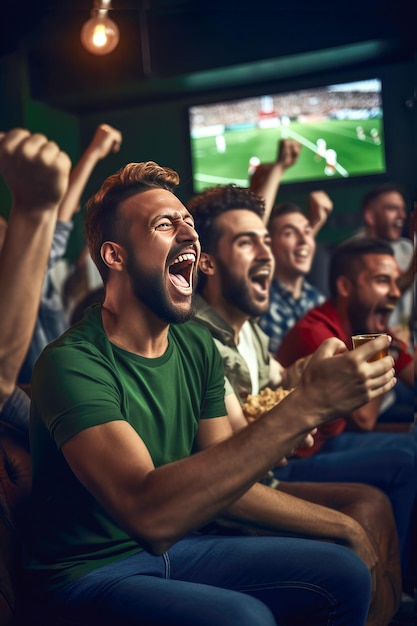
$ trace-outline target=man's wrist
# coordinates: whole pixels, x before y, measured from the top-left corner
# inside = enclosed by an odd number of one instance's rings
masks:
[[[300,380],[302,374],[304,358],[300,358],[295,361],[295,363],[282,371],[282,386],[286,389],[292,389],[297,385]]]
[[[39,224],[44,222],[48,222],[58,214],[59,202],[44,201],[46,203],[41,203],[37,202],[35,206],[33,202],[20,201],[18,200],[13,202],[13,203],[10,213],[9,224],[11,219],[20,219],[21,215],[26,222],[30,222],[33,224]]]

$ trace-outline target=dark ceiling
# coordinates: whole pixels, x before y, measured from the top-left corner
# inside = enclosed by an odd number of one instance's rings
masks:
[[[93,57],[82,48],[79,38],[80,28],[89,16],[94,0],[2,0],[0,16],[0,58],[23,53],[27,57],[28,77],[31,94],[34,98],[71,110],[100,106],[100,98],[115,104],[158,93],[176,93],[212,71],[275,60],[301,59],[308,64],[309,58],[323,50],[339,50],[341,65],[345,60],[343,51],[367,42],[379,42],[378,55],[383,62],[411,60],[415,57],[417,37],[417,0],[367,0],[339,3],[335,0],[292,0],[286,1],[246,0],[112,0],[112,16],[119,26],[122,38],[116,50],[106,57]],[[364,64],[376,60],[364,54],[355,62]]]

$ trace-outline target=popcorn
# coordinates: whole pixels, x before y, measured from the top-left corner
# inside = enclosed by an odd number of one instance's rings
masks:
[[[260,391],[260,393],[256,395],[248,395],[246,402],[242,406],[244,414],[248,422],[254,421],[260,418],[264,414],[284,399],[292,390],[283,389],[282,386],[274,390],[268,387]]]

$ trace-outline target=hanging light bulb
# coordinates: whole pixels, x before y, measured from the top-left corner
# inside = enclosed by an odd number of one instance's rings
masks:
[[[104,55],[109,53],[115,49],[119,41],[119,30],[117,24],[108,17],[108,11],[111,6],[111,0],[99,0],[94,2],[94,8],[91,12],[91,17],[83,26],[81,32],[81,41],[86,50],[96,55]]]

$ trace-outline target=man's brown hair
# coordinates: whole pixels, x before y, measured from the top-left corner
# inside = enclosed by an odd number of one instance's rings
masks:
[[[125,245],[129,225],[122,220],[118,209],[122,202],[133,195],[153,189],[165,189],[173,193],[179,182],[179,174],[170,168],[160,166],[152,161],[139,163],[129,163],[118,172],[108,177],[94,196],[89,199],[86,205],[84,221],[85,238],[92,258],[99,271],[104,283],[106,283],[109,273],[109,269],[102,259],[101,254],[102,244],[107,241],[111,241]]]

